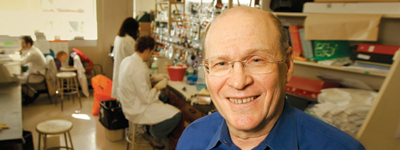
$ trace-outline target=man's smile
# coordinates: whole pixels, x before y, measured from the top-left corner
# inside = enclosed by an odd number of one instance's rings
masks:
[[[232,102],[238,104],[242,104],[250,102],[258,98],[260,96],[258,95],[256,96],[254,96],[242,98],[235,98],[227,97],[227,99],[228,99]]]

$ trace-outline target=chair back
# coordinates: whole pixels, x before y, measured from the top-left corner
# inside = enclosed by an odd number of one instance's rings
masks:
[[[57,69],[55,64],[54,59],[52,56],[48,55],[47,57],[46,55],[46,61],[47,63],[46,68],[46,72],[45,77],[46,79],[47,89],[50,96],[55,95],[58,87],[57,84]]]

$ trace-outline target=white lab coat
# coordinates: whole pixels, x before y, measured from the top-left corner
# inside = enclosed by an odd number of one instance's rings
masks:
[[[123,37],[121,37],[117,35],[115,38],[114,45],[113,53],[114,55],[114,60],[113,81],[111,97],[116,98],[117,98],[117,90],[119,83],[118,85],[119,70],[120,64],[124,58],[125,58],[132,55],[135,51],[134,46],[135,45],[135,41],[132,37],[127,34]]]
[[[75,55],[73,58],[74,62],[74,66],[77,70],[77,74],[79,83],[81,87],[82,92],[84,96],[89,97],[89,93],[88,88],[87,78],[85,74],[85,68],[84,68],[80,58],[79,55]]]
[[[23,52],[24,54],[21,60],[21,64],[22,64],[29,67],[28,68],[27,72],[26,72],[21,75],[21,83],[26,83],[27,81],[27,77],[32,73],[38,73],[38,72],[44,75],[45,74],[46,66],[46,60],[43,54],[37,47],[33,46],[28,50],[23,50],[27,52]],[[43,77],[39,76],[33,76],[29,77],[29,83],[39,83],[43,81],[44,79]]]
[[[136,52],[132,55],[125,58],[121,63],[120,68],[120,72],[118,82],[119,82],[118,95],[119,100],[120,100],[125,117],[130,121],[137,124],[145,124],[150,125],[159,123],[163,121],[172,117],[180,111],[177,108],[171,105],[164,103],[158,99],[159,94],[155,88],[151,88],[150,77],[150,73],[149,69],[145,63],[140,56]]]

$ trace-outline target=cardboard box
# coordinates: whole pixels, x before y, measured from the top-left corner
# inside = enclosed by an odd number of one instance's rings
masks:
[[[149,22],[139,22],[139,31],[151,32],[150,31],[151,23]]]
[[[400,2],[400,0],[314,0],[314,2],[334,2],[332,3],[337,2]]]
[[[342,13],[349,14],[382,14],[400,14],[400,3],[398,3],[400,0],[397,0],[397,2],[348,2],[339,2],[335,3],[329,2],[308,2],[304,4],[303,9],[303,13],[310,13],[308,14],[320,13],[327,14],[325,13],[342,14]],[[307,16],[307,20],[309,17],[311,16]]]
[[[339,83],[329,82],[322,81],[309,79],[305,78],[297,77],[293,76],[291,80],[287,85],[286,83],[286,92],[291,93],[297,95],[308,97],[313,99],[317,99],[318,98],[318,94],[322,92],[320,91],[325,88],[339,87],[340,85]]]
[[[139,36],[148,36],[150,35],[150,31],[151,23],[149,22],[139,22]]]

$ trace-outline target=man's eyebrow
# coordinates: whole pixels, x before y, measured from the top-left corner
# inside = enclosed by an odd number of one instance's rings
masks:
[[[218,59],[229,59],[229,56],[225,54],[223,55],[222,55],[211,57],[210,58]],[[205,60],[209,59],[209,58],[205,58],[207,59]]]
[[[252,48],[248,50],[245,54],[246,56],[251,55],[259,54],[266,55],[272,55],[271,51],[269,50],[271,49],[263,48]]]
[[[247,50],[243,56],[246,57],[250,55],[263,54],[268,55],[272,55],[272,52],[271,54],[270,49],[266,48],[251,48]],[[212,57],[209,58],[222,59],[227,59],[231,58],[226,54],[221,55]],[[207,59],[209,59],[208,57]]]

